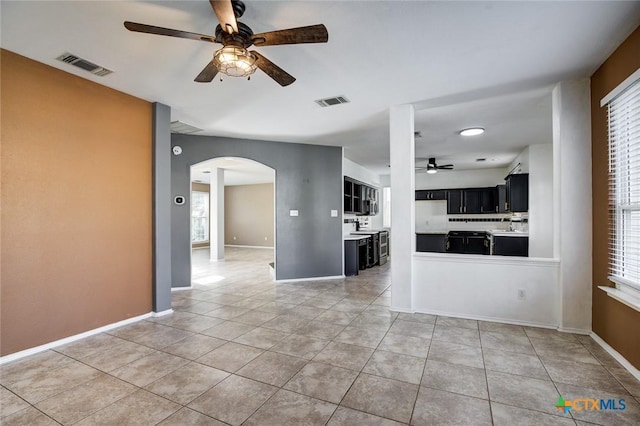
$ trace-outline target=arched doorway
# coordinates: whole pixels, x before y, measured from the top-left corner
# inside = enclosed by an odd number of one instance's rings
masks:
[[[190,166],[191,196],[191,284],[195,287],[211,288],[241,279],[249,274],[255,279],[270,280],[275,276],[275,170],[257,161],[238,157],[217,157]]]

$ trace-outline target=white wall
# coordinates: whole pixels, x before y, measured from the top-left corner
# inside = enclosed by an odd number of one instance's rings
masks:
[[[391,197],[392,207],[390,241],[391,253],[393,265],[391,269],[391,300],[390,309],[396,311],[413,312],[413,299],[412,290],[415,286],[413,280],[412,254],[415,250],[415,172],[414,109],[412,105],[399,105],[390,107],[390,153],[391,175]]]
[[[528,225],[529,233],[529,257],[553,258],[553,144],[539,144],[530,146],[528,150],[529,158],[529,221]]]
[[[592,277],[592,189],[590,83],[589,78],[575,81],[565,81],[557,84],[552,92],[553,122],[554,236],[554,256],[561,259],[560,275],[562,312],[560,320],[560,329],[568,331],[591,331]]]
[[[510,258],[498,256],[480,256],[426,253],[413,254],[414,298],[414,310],[418,312],[538,326],[556,327],[558,323],[558,276],[559,262],[555,260],[546,260],[523,258]],[[519,298],[518,290],[524,290],[524,299]]]
[[[447,213],[447,200],[438,200],[434,201],[415,201],[415,226],[416,232],[447,230],[450,228]]]
[[[530,158],[529,151],[530,147],[527,147],[518,155],[506,169],[506,173],[513,171],[513,173],[529,173],[530,169]],[[515,170],[513,169],[520,163],[520,168]]]
[[[342,163],[343,176],[347,176],[379,189],[379,198],[378,202],[379,210],[382,205],[381,194],[382,194],[380,180],[380,176],[371,171],[348,159],[343,156]],[[373,229],[381,229],[383,222],[381,211],[377,215],[369,217],[368,221],[369,223],[369,227]],[[344,219],[354,218],[358,218],[359,216],[349,214],[345,214]],[[347,233],[346,229],[343,225],[343,233]]]
[[[507,174],[507,169],[503,168],[489,168],[485,169],[452,171],[439,171],[435,174],[419,173],[415,173],[415,184],[416,190],[431,189],[451,189],[462,188],[491,187],[505,183],[504,179]]]

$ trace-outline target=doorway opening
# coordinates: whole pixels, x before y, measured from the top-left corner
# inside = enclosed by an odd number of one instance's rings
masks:
[[[190,173],[191,177],[191,283],[193,288],[212,289],[250,278],[254,282],[271,282],[275,277],[276,229],[275,220],[275,170],[261,163],[244,158],[234,157],[219,157],[192,165]]]

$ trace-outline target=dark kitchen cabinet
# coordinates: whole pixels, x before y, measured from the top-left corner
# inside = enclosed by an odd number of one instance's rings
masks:
[[[452,231],[448,233],[447,252],[451,253],[470,254],[489,254],[489,248],[488,239],[485,232],[473,231]]]
[[[449,190],[447,198],[447,214],[470,214],[493,213],[495,210],[496,188],[468,188],[470,189]]]
[[[376,215],[378,211],[379,190],[349,177],[345,176],[344,179],[344,213],[360,215]]]
[[[466,242],[465,253],[470,254],[489,254],[487,249],[489,245],[485,243],[486,239],[486,234],[483,232],[473,232],[467,234],[466,238]]]
[[[459,214],[463,213],[463,190],[447,190],[447,214]]]
[[[497,185],[496,187],[497,195],[496,212],[499,213],[504,213],[508,212],[507,208],[506,189],[506,185]]]
[[[344,213],[358,214],[362,212],[362,185],[359,183],[345,176],[344,181]]]
[[[506,200],[507,210],[511,212],[528,212],[529,184],[529,174],[511,174],[505,178],[506,184]]]
[[[481,213],[482,193],[480,189],[467,189],[463,191],[463,213],[474,214]]]
[[[416,252],[429,252],[446,253],[446,246],[447,234],[441,233],[443,234],[416,234]]]
[[[359,253],[358,240],[344,240],[345,248],[345,257],[344,272],[345,276],[351,276],[358,275],[359,267]]]
[[[466,238],[464,233],[454,232],[450,232],[447,237],[447,241],[446,245],[447,249],[446,251],[450,253],[457,253],[464,254],[466,249]]]
[[[484,188],[481,192],[481,209],[480,213],[494,213],[496,204],[497,192],[496,188],[490,187],[492,188]]]
[[[445,190],[415,190],[415,200],[445,200],[447,199]]]
[[[493,236],[493,255],[512,256],[517,256],[528,257],[528,237],[502,236]]]

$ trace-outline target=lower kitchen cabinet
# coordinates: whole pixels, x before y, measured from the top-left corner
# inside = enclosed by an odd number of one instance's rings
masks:
[[[443,234],[416,234],[416,252],[429,252],[446,253],[446,246],[447,234],[441,233]]]
[[[493,255],[512,256],[517,256],[528,257],[528,237],[502,236],[493,236]]]
[[[359,268],[359,264],[358,241],[356,240],[344,240],[345,250],[345,257],[344,272],[345,276],[351,276],[358,275]]]
[[[489,254],[489,246],[487,237],[485,232],[473,231],[451,231],[448,235],[447,247],[446,251],[450,253],[469,254]]]

